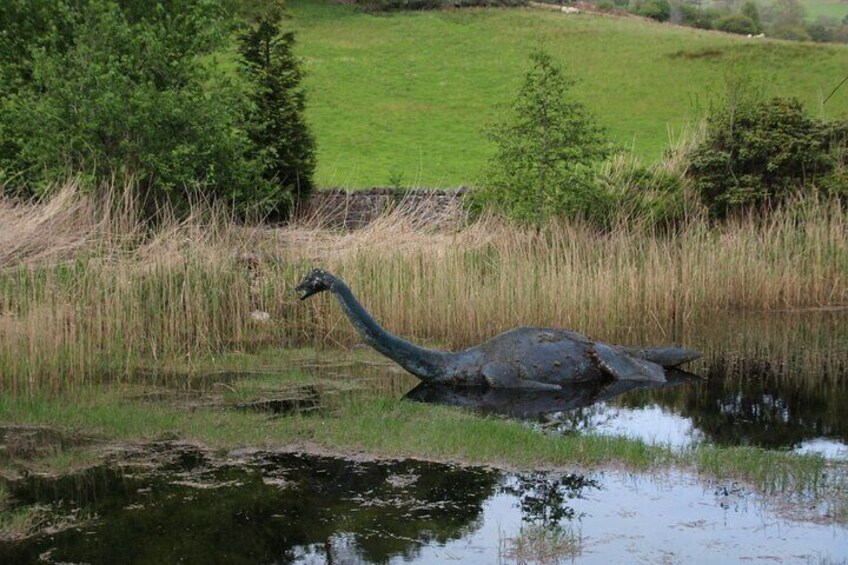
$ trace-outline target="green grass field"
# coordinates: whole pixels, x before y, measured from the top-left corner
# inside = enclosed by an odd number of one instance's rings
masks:
[[[808,20],[813,21],[822,16],[834,18],[840,20],[848,14],[848,2],[837,0],[801,0],[801,4],[805,7]]]
[[[540,41],[579,79],[574,95],[588,105],[620,145],[633,148],[645,160],[659,159],[670,140],[699,115],[712,97],[723,91],[728,71],[749,77],[773,95],[798,97],[819,113],[822,99],[843,77],[848,67],[848,47],[746,38],[624,18],[589,15],[574,17],[531,9],[478,9],[369,15],[345,5],[292,0],[290,27],[298,32],[298,54],[304,58],[308,77],[308,117],[317,136],[319,156],[317,180],[320,186],[362,187],[392,184],[448,187],[474,183],[492,150],[482,130],[514,95],[525,69],[529,51]],[[844,89],[823,108],[829,117],[848,113],[848,89]]]

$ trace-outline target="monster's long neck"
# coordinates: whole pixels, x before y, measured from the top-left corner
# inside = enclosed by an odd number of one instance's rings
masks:
[[[348,317],[358,332],[368,344],[379,352],[395,361],[408,371],[426,382],[431,382],[443,375],[449,353],[423,348],[397,337],[387,331],[378,324],[358,301],[347,286],[337,278],[332,289]]]

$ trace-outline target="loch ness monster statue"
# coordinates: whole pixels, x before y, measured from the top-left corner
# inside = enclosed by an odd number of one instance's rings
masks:
[[[558,390],[563,384],[613,378],[623,380],[665,382],[665,368],[672,368],[701,357],[701,352],[678,347],[633,348],[593,341],[578,333],[561,329],[528,327],[519,327],[500,334],[480,345],[456,352],[451,352],[424,348],[395,336],[379,325],[354,296],[348,286],[339,278],[324,270],[314,268],[296,288],[303,300],[322,291],[330,291],[335,295],[350,321],[366,343],[426,383],[443,385]]]

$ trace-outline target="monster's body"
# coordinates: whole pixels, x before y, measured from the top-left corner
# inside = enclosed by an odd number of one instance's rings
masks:
[[[521,327],[503,333],[480,345],[458,352],[448,352],[423,348],[394,336],[381,327],[366,311],[343,282],[325,271],[315,270],[297,288],[307,296],[325,290],[332,290],[354,326],[367,343],[427,383],[512,388],[558,389],[563,384],[612,378],[625,380],[665,382],[664,367],[674,367],[701,356],[697,351],[674,347],[636,349],[592,341],[581,334],[560,329]]]

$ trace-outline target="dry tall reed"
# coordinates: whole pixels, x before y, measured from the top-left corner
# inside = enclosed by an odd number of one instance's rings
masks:
[[[848,306],[848,256],[846,211],[837,203],[800,202],[761,220],[749,218],[714,227],[705,220],[692,221],[672,236],[618,228],[603,235],[587,226],[568,222],[552,223],[539,233],[505,225],[490,217],[452,231],[436,231],[398,210],[359,231],[337,232],[303,223],[281,228],[245,227],[208,211],[182,221],[164,219],[155,231],[130,219],[123,197],[112,197],[112,205],[97,205],[70,186],[46,203],[19,208],[0,202],[0,229],[0,241],[9,246],[0,253],[0,389],[23,391],[46,387],[55,388],[105,376],[128,377],[136,367],[157,359],[203,357],[231,349],[273,344],[346,345],[358,341],[339,308],[326,294],[301,304],[292,289],[312,266],[323,266],[344,278],[370,311],[390,330],[412,339],[455,348],[475,343],[509,327],[523,324],[569,327],[599,338],[631,342],[688,341],[692,327],[717,312],[784,310]],[[255,309],[271,313],[270,322],[255,321],[250,315]]]

